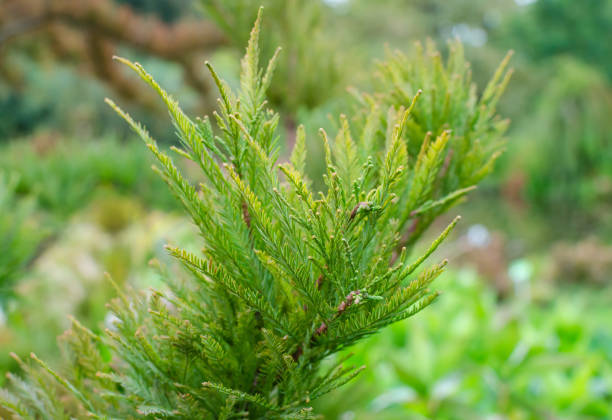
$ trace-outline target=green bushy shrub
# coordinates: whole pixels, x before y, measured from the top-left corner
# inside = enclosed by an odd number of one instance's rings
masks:
[[[27,269],[22,271],[14,284],[14,296],[8,302],[0,319],[0,384],[4,384],[5,372],[19,372],[19,364],[9,356],[9,351],[23,358],[33,352],[46,355],[44,359],[55,365],[61,358],[56,338],[70,326],[69,316],[75,317],[84,325],[99,334],[112,318],[105,304],[116,295],[113,285],[105,278],[105,272],[109,272],[118,287],[143,289],[161,286],[158,271],[147,263],[153,258],[167,264],[170,259],[163,246],[169,241],[198,249],[196,233],[187,219],[178,215],[155,211],[145,212],[141,209],[134,211],[134,200],[106,191],[102,194],[98,194],[87,208],[80,211],[53,237],[53,241],[44,241],[34,261],[28,261]],[[182,275],[178,267],[169,267],[173,275]],[[117,206],[128,208],[117,210]]]
[[[608,327],[610,290],[577,290],[556,291],[553,299],[538,302],[522,296],[500,303],[491,289],[471,271],[449,272],[439,280],[439,286],[445,290],[444,297],[408,323],[394,325],[374,338],[351,349],[355,360],[369,366],[362,378],[322,399],[315,407],[328,418],[343,418],[393,420],[399,419],[481,420],[492,418],[540,419],[545,418],[604,419],[612,416],[612,336]]]
[[[609,117],[612,112],[612,87],[604,76],[589,66],[568,58],[558,60],[555,73],[543,92],[533,116],[525,122],[527,129],[519,132],[528,142],[520,152],[528,175],[527,193],[530,201],[543,211],[554,211],[557,217],[581,219],[605,216],[612,206],[612,122]]]
[[[374,77],[375,93],[362,95],[363,111],[358,115],[359,127],[367,135],[364,153],[370,153],[383,145],[387,134],[393,130],[395,116],[387,111],[400,109],[413,98],[418,97],[406,125],[407,139],[406,146],[410,164],[416,164],[415,160],[431,142],[444,138],[444,151],[438,164],[441,175],[429,178],[427,189],[431,199],[415,205],[409,201],[400,204],[404,210],[398,215],[401,224],[411,221],[413,225],[403,240],[404,245],[412,245],[435,219],[490,173],[504,146],[503,136],[508,126],[508,120],[501,119],[494,111],[513,71],[505,71],[512,53],[508,53],[479,98],[471,78],[471,71],[460,42],[450,42],[446,63],[431,41],[424,46],[417,42],[413,55],[407,55],[399,51],[387,51],[386,60],[378,64]],[[413,190],[411,197],[419,193]]]
[[[65,218],[87,205],[94,191],[100,187],[110,187],[121,193],[137,196],[143,203],[154,208],[171,209],[176,208],[175,201],[162,182],[150,170],[151,158],[133,143],[124,143],[108,138],[87,142],[46,140],[47,144],[37,147],[36,142],[17,141],[4,146],[0,158],[0,167],[20,175],[16,189],[21,194],[35,197],[40,207],[61,218]]]
[[[0,143],[15,136],[21,136],[29,133],[34,129],[35,125],[43,123],[50,118],[51,111],[51,107],[45,104],[35,103],[27,98],[24,95],[8,91],[0,85],[0,91],[2,94],[0,101],[0,114],[5,115],[11,115],[11,118],[2,118],[0,121]]]
[[[105,335],[96,335],[75,321],[65,337],[68,363],[58,372],[32,354],[39,368],[20,362],[31,380],[25,382],[11,374],[11,391],[2,393],[2,405],[17,418],[122,418],[225,419],[241,417],[269,419],[314,418],[310,402],[351,380],[362,368],[344,365],[345,359],[321,366],[328,357],[395,322],[410,317],[430,304],[438,295],[428,287],[444,270],[445,261],[420,270],[425,260],[455,226],[456,220],[416,259],[407,248],[422,234],[422,228],[410,228],[418,220],[428,223],[463,197],[471,184],[489,171],[497,151],[479,142],[495,142],[498,124],[493,120],[495,100],[504,88],[503,68],[480,97],[449,88],[446,101],[450,109],[469,116],[474,136],[453,136],[452,120],[439,125],[445,129],[429,135],[417,128],[427,116],[418,101],[433,102],[435,95],[426,85],[423,93],[408,94],[394,107],[381,100],[378,118],[340,118],[341,128],[334,141],[322,130],[326,167],[324,178],[327,191],[314,194],[304,174],[307,162],[305,130],[300,126],[289,162],[278,164],[278,114],[269,109],[265,98],[278,55],[264,69],[259,67],[259,22],[258,17],[243,60],[239,91],[235,92],[209,67],[221,94],[216,131],[208,118],[192,121],[140,65],[119,58],[155,90],[167,106],[182,145],[174,152],[197,163],[205,180],[196,186],[188,181],[145,130],[112,102],[108,103],[132,126],[158,160],[158,170],[185,208],[203,237],[201,254],[169,246],[169,252],[192,274],[185,282],[167,275],[168,291],[154,291],[151,295],[119,293],[109,306],[118,319]],[[434,60],[438,81],[463,79],[465,69],[451,61],[443,66],[435,54],[423,60]],[[450,150],[458,148],[462,160],[454,162]]]
[[[507,23],[510,41],[517,42],[524,46],[523,52],[527,54],[537,63],[544,63],[544,60],[565,55],[570,55],[591,65],[612,81],[612,58],[609,45],[605,40],[609,34],[612,23],[612,0],[584,0],[578,9],[572,0],[538,0],[511,18]]]
[[[13,294],[13,287],[25,266],[34,256],[40,243],[45,235],[34,215],[36,209],[34,201],[19,198],[15,191],[18,181],[18,177],[0,171],[0,308],[0,314],[3,319],[6,300]]]

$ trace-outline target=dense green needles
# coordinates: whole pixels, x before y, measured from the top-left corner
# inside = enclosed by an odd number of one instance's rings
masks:
[[[242,64],[240,88],[236,93],[208,66],[221,94],[215,128],[208,118],[191,120],[140,65],[118,58],[150,84],[166,104],[183,148],[174,151],[198,164],[206,181],[193,186],[139,124],[109,100],[109,104],[133,127],[159,161],[158,171],[184,206],[202,235],[202,253],[197,255],[175,247],[168,251],[191,272],[187,281],[168,278],[168,291],[142,295],[127,295],[120,291],[109,307],[118,319],[102,338],[75,322],[65,337],[69,365],[59,374],[33,355],[40,368],[22,364],[31,379],[26,382],[11,375],[11,391],[1,394],[3,406],[19,418],[144,418],[203,419],[257,418],[264,419],[313,418],[309,402],[352,379],[363,368],[344,365],[345,359],[320,367],[323,359],[390,324],[412,316],[437,298],[428,286],[445,269],[445,261],[421,269],[424,261],[450,232],[457,218],[421,256],[411,257],[411,246],[436,217],[453,205],[491,169],[505,125],[495,118],[494,106],[506,83],[502,68],[481,96],[477,96],[459,45],[455,45],[447,64],[430,47],[412,60],[395,53],[380,68],[380,91],[362,96],[364,110],[351,118],[341,117],[341,128],[334,140],[321,130],[326,165],[325,192],[313,192],[304,170],[307,166],[305,129],[298,127],[295,146],[289,162],[279,164],[278,115],[267,107],[266,96],[279,52],[264,68],[260,67],[258,45],[260,20],[258,16]]]

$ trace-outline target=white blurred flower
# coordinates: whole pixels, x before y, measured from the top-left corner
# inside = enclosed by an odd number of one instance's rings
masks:
[[[478,224],[470,226],[467,232],[467,240],[469,244],[474,247],[480,248],[484,247],[489,244],[491,239],[491,235],[488,229],[484,225]]]

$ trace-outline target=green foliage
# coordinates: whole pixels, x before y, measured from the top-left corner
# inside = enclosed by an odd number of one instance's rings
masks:
[[[368,0],[350,0],[341,5],[341,11],[351,22],[351,31],[346,31],[347,40],[352,41],[358,40],[361,48],[373,48],[388,43],[394,46],[405,45],[406,40],[430,37],[437,42],[444,42],[452,37],[460,37],[469,45],[481,47],[494,32],[502,17],[509,15],[518,8],[514,0],[498,0],[493,2],[486,0],[459,0],[451,2],[443,0],[379,0],[374,3]],[[469,29],[484,32],[484,38],[477,39],[471,34],[466,34],[460,29]]]
[[[576,7],[576,3],[571,0],[539,0],[528,7],[527,11],[516,16],[509,22],[510,38],[513,42],[519,42],[523,46],[521,50],[540,63],[544,59],[561,55],[571,55],[584,61],[596,67],[612,81],[612,58],[610,44],[605,41],[609,36],[612,25],[612,0],[585,0],[580,3],[580,7]]]
[[[153,14],[160,19],[166,22],[174,22],[183,16],[189,9],[190,2],[187,0],[115,0],[117,3],[129,5],[135,11]]]
[[[54,366],[62,358],[55,338],[70,326],[67,315],[76,317],[80,323],[98,333],[102,332],[105,326],[110,326],[112,317],[105,304],[116,295],[114,288],[105,278],[105,272],[111,273],[114,282],[122,288],[131,287],[143,289],[162,285],[158,270],[147,263],[152,259],[157,259],[166,266],[171,260],[163,245],[168,241],[198,250],[197,234],[188,219],[172,214],[135,208],[135,200],[104,190],[97,194],[91,204],[63,224],[61,231],[39,246],[34,260],[28,261],[27,267],[16,280],[14,296],[4,307],[4,316],[0,315],[0,379],[0,387],[7,372],[19,372],[19,365],[8,355],[9,350],[24,358],[34,351]],[[170,266],[171,276],[181,275],[180,267]],[[7,418],[0,413],[0,418]]]
[[[3,146],[0,158],[0,168],[16,173],[19,177],[16,189],[20,194],[34,196],[42,209],[47,210],[61,219],[68,217],[87,204],[96,188],[109,185],[120,192],[135,195],[154,207],[169,209],[175,208],[175,202],[162,183],[150,170],[151,160],[137,145],[121,143],[111,139],[103,139],[83,143],[74,141],[60,142],[50,139],[44,141],[39,145],[19,141]]]
[[[373,95],[364,95],[359,98],[364,105],[364,111],[358,118],[365,142],[364,153],[368,154],[385,144],[385,136],[394,129],[394,120],[403,109],[411,107],[410,114],[402,133],[410,167],[414,167],[414,173],[404,186],[406,193],[400,196],[400,232],[408,221],[413,225],[404,240],[405,245],[413,244],[435,218],[456,203],[491,171],[504,146],[502,138],[509,121],[499,119],[494,110],[513,72],[505,71],[511,54],[506,56],[482,94],[478,96],[472,80],[469,64],[465,59],[462,45],[456,41],[449,45],[449,56],[445,61],[430,41],[424,48],[420,43],[415,44],[415,54],[407,55],[398,51],[387,51],[387,61],[379,63],[375,83],[377,90]],[[411,102],[418,97],[412,107]],[[394,111],[388,112],[390,106]]]
[[[6,299],[12,295],[14,284],[25,266],[34,255],[40,242],[44,236],[34,216],[35,206],[32,200],[19,199],[15,191],[18,180],[16,176],[0,172],[0,297],[0,312],[2,312]]]
[[[310,402],[351,380],[362,368],[343,365],[345,360],[320,368],[324,359],[397,321],[413,316],[437,298],[429,286],[445,269],[446,261],[422,269],[423,263],[457,223],[456,218],[419,258],[412,258],[402,239],[407,224],[418,217],[430,222],[467,192],[463,185],[471,185],[487,172],[497,150],[488,146],[500,129],[493,119],[493,106],[503,86],[496,77],[480,99],[457,88],[460,101],[451,101],[454,86],[448,86],[448,101],[455,106],[440,114],[427,93],[423,109],[417,94],[404,90],[400,105],[384,101],[391,93],[367,101],[368,106],[384,110],[352,125],[344,116],[334,142],[321,130],[325,153],[327,191],[314,194],[303,172],[307,162],[304,131],[299,128],[290,162],[278,164],[278,114],[267,108],[266,95],[278,57],[276,53],[265,68],[260,68],[258,44],[261,18],[257,18],[243,59],[239,91],[233,91],[208,65],[221,95],[219,112],[214,114],[218,132],[208,118],[192,120],[140,65],[118,58],[146,81],[164,100],[182,145],[173,151],[198,165],[204,179],[197,187],[188,181],[142,126],[109,100],[109,104],[134,128],[157,159],[158,171],[184,206],[202,236],[201,255],[169,246],[168,251],[192,274],[185,282],[167,276],[169,291],[129,296],[117,288],[118,297],[109,306],[118,320],[105,336],[99,337],[75,322],[67,337],[67,352],[70,368],[58,373],[32,354],[32,358],[42,369],[23,367],[33,380],[27,383],[11,375],[12,393],[3,393],[2,404],[19,418],[50,417],[224,419],[244,417],[268,419],[313,418]],[[437,120],[456,114],[469,115],[469,128],[457,127],[462,135],[454,135],[451,119],[430,135],[418,130],[422,119]],[[409,232],[413,244],[424,229],[420,227]],[[447,159],[452,145],[463,160]],[[474,107],[476,114],[461,113],[460,106]],[[445,70],[440,68],[436,81],[443,84]]]
[[[352,412],[356,419],[398,420],[403,419],[471,419],[480,420],[490,418],[540,419],[545,418],[604,419],[612,416],[612,336],[608,328],[610,289],[556,291],[555,300],[536,301],[520,295],[504,303],[498,302],[494,293],[471,272],[464,270],[446,274],[439,280],[446,293],[430,309],[420,314],[408,323],[396,324],[376,337],[353,348],[354,359],[369,366],[360,380],[323,398],[315,407],[328,418],[339,418],[343,412]]]
[[[48,63],[48,56],[44,54],[44,47],[36,43],[27,41],[20,47],[7,45],[2,57],[8,76],[0,76],[0,111],[3,117],[0,122],[0,143],[4,143],[23,136],[31,135],[41,130],[55,129],[65,134],[69,131],[81,133],[100,132],[107,129],[113,116],[107,111],[95,106],[94,100],[98,100],[105,91],[102,85],[65,66],[55,66]],[[12,77],[7,77],[14,72],[18,73]]]
[[[0,142],[13,137],[27,134],[33,129],[35,125],[44,123],[50,116],[50,107],[44,104],[36,103],[24,95],[8,91],[2,86],[0,86],[0,92],[2,92],[2,97],[0,100],[0,115],[11,115],[11,118],[4,118],[0,119]]]
[[[591,67],[574,60],[566,58],[557,60],[557,68],[538,102],[536,110],[531,118],[525,123],[529,131],[523,130],[518,133],[530,142],[521,150],[529,177],[528,192],[530,200],[542,210],[547,211],[553,209],[561,217],[573,216],[582,218],[605,212],[612,200],[612,123],[609,118],[612,111],[612,88],[604,76]]]
[[[255,20],[260,3],[264,5],[269,19],[262,23],[263,27],[261,43],[262,57],[271,57],[279,45],[283,51],[279,57],[275,74],[275,83],[270,86],[267,95],[273,106],[294,115],[300,108],[313,108],[321,104],[338,93],[338,87],[342,85],[342,75],[338,67],[338,52],[327,30],[329,10],[321,0],[264,0],[260,2],[240,0],[201,0],[207,13],[218,25],[236,48],[242,48],[248,42],[250,25]]]

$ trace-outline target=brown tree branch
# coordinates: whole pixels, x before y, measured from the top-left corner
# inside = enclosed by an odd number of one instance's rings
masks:
[[[204,72],[198,72],[200,56],[226,43],[224,36],[212,23],[204,21],[184,20],[171,25],[154,18],[141,16],[135,13],[127,6],[117,6],[110,0],[90,0],[86,1],[66,0],[4,0],[3,5],[0,9],[0,47],[6,47],[8,43],[30,34],[42,33],[48,36],[53,32],[55,48],[51,48],[56,60],[65,61],[70,58],[87,63],[91,73],[111,86],[123,97],[149,105],[150,99],[143,95],[132,81],[111,64],[111,56],[116,53],[117,45],[125,45],[164,59],[175,62],[183,67],[186,82],[203,96],[209,92],[209,85],[204,77]],[[61,54],[63,44],[70,45],[70,54]],[[69,36],[86,42],[77,42],[61,38]]]

